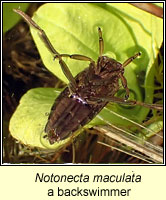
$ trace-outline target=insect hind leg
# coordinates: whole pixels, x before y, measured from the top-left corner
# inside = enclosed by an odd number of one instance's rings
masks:
[[[25,21],[31,26],[37,30],[38,30],[38,33],[40,37],[49,51],[56,57],[59,59],[59,63],[63,72],[69,81],[71,86],[71,88],[70,88],[73,93],[76,89],[76,83],[74,78],[68,67],[64,61],[62,59],[60,55],[55,49],[51,43],[44,30],[38,25],[25,13],[18,9],[13,9],[14,11],[15,12],[19,14],[21,16],[22,16]]]

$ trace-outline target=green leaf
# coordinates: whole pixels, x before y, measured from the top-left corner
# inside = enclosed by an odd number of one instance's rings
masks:
[[[23,11],[24,11],[28,8],[29,4],[30,3],[3,3],[3,33],[4,33],[14,26],[21,18],[20,16],[16,15],[13,11],[14,8],[18,8],[22,10]]]
[[[13,137],[25,144],[33,146],[43,147],[40,141],[40,136],[44,130],[44,124],[46,124],[48,116],[47,115],[48,110],[50,109],[50,105],[53,104],[53,98],[55,98],[59,93],[58,91],[58,93],[52,89],[46,88],[36,88],[38,89],[34,89],[30,90],[21,98],[20,103],[10,121],[9,129]]]
[[[162,20],[136,8],[126,3],[110,3],[106,4],[80,3],[75,4],[67,3],[49,3],[42,6],[38,9],[33,18],[36,23],[45,31],[52,44],[59,53],[76,54],[80,54],[88,56],[96,61],[98,57],[98,35],[97,26],[102,28],[106,54],[123,63],[129,57],[141,50],[142,56],[133,62],[125,68],[125,73],[130,91],[131,96],[140,101],[152,102],[153,98],[153,91],[154,71],[153,64],[163,39],[162,24]],[[49,145],[47,140],[43,138],[43,131],[47,121],[48,116],[45,116],[45,113],[49,112],[56,96],[54,89],[43,89],[44,92],[38,93],[37,89],[26,94],[22,99],[18,107],[11,120],[10,127],[11,134],[19,140],[26,144],[34,146],[50,148],[57,148],[57,145],[61,144],[67,140],[53,145]],[[140,122],[146,117],[149,109],[141,107],[126,107],[119,105],[110,105],[101,112],[88,126],[97,125],[106,122],[124,125],[128,124],[126,121],[110,113],[113,111],[135,121]],[[62,72],[57,60],[55,61],[36,31],[33,27],[31,31],[45,66],[58,77],[62,80],[67,83],[67,79]],[[68,59],[64,59],[74,76],[79,72],[88,67],[89,63],[87,62]],[[126,90],[120,90],[118,95],[123,95]],[[37,106],[32,109],[32,104]],[[38,97],[32,98],[33,95]],[[20,121],[24,119],[22,123]]]

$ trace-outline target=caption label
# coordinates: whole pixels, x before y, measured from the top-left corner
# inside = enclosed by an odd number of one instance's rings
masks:
[[[137,174],[135,174],[132,170],[131,174],[125,174],[127,173],[120,174],[102,175],[98,174],[94,175],[90,175],[81,173],[82,174],[70,175],[72,174],[67,175],[63,174],[63,175],[54,174],[36,173],[35,180],[36,183],[53,183],[52,188],[48,188],[46,192],[47,196],[66,197],[83,197],[87,196],[92,197],[113,197],[130,196],[132,192],[132,190],[130,187],[131,184],[137,184],[141,183],[142,179],[141,175]],[[114,184],[118,185],[120,186],[118,187],[114,187]],[[58,186],[61,184],[63,186]],[[127,183],[132,183],[130,184]],[[126,187],[127,184],[127,189]]]

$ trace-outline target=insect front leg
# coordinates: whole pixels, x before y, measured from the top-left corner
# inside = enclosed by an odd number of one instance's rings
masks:
[[[142,54],[140,53],[142,52],[138,52],[138,53],[131,57],[126,60],[122,65],[123,68],[127,66],[129,64],[135,59]]]
[[[122,84],[126,91],[125,100],[126,101],[129,97],[129,90],[127,86],[127,81],[125,77],[124,78],[123,73],[124,72],[120,73],[120,77],[122,82]],[[131,62],[139,56],[142,54],[139,52],[138,53],[131,57],[126,60],[122,65],[122,69],[125,70],[123,68],[130,64]]]
[[[92,59],[86,56],[77,54],[71,54],[73,55],[65,54],[60,54],[61,57],[68,57],[72,59],[87,61],[90,61],[90,63],[95,63]],[[98,27],[99,41],[99,56],[102,56],[104,49],[104,43],[102,35],[102,32],[100,27]],[[56,59],[58,56],[55,56]]]
[[[120,75],[121,81],[123,86],[126,91],[125,98],[124,100],[126,101],[129,97],[129,90],[127,86],[127,81],[125,77],[124,77],[122,73]]]
[[[57,54],[59,55],[55,55],[54,59],[61,57],[66,57],[77,60],[88,61],[91,63],[95,64],[95,61],[88,57],[83,55],[77,54],[71,54],[73,55],[65,54]]]

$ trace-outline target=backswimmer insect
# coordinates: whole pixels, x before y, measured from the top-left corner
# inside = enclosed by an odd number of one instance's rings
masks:
[[[44,31],[33,21],[30,17],[20,10],[14,9],[15,12],[22,16],[27,23],[39,31],[39,34],[49,51],[54,55],[54,59],[58,59],[62,70],[65,75],[69,81],[68,85],[62,92],[55,101],[52,107],[45,129],[50,144],[53,144],[58,141],[62,140],[66,138],[81,127],[82,127],[90,121],[105,107],[108,102],[112,102],[121,103],[129,105],[139,105],[160,110],[162,109],[162,105],[154,104],[147,104],[133,100],[127,100],[129,97],[129,90],[127,86],[127,81],[123,74],[124,74],[124,68],[131,62],[136,58],[142,54],[139,52],[129,58],[122,64],[115,60],[106,56],[103,56],[104,47],[104,43],[101,30],[102,29],[98,28],[99,41],[99,56],[97,62],[86,56],[77,54],[60,54],[55,50]],[[81,72],[74,78],[68,67],[64,61],[63,61],[62,57],[67,57],[78,60],[89,61],[90,63],[88,68]],[[119,98],[114,96],[119,89],[119,79],[121,79],[122,85],[126,91],[125,99]]]

